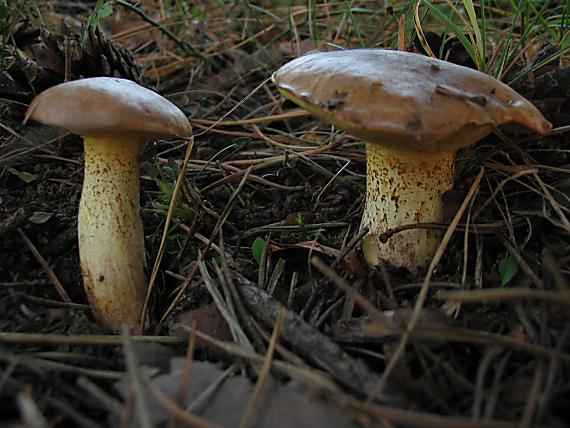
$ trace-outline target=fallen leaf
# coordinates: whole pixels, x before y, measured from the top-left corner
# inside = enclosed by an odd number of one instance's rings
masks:
[[[28,184],[36,180],[38,176],[31,174],[24,171],[20,171],[13,168],[8,168],[8,171],[12,174],[16,176],[23,181]]]
[[[40,225],[45,223],[48,221],[53,217],[54,213],[40,212],[39,210],[38,212],[34,212],[29,218],[28,220],[32,223]]]
[[[302,385],[292,382],[283,385],[276,379],[269,377],[263,387],[259,400],[256,404],[249,425],[261,428],[310,428],[322,426],[333,428],[354,427],[354,422],[348,413],[330,403],[309,394]],[[229,428],[238,427],[255,386],[246,376],[228,376],[220,366],[204,361],[193,361],[191,371],[191,376],[186,396],[183,402],[184,407],[191,405],[217,380],[224,379],[210,396],[200,401],[201,405],[194,409],[193,413],[214,424]],[[185,358],[178,357],[171,359],[170,372],[148,378],[152,385],[161,390],[168,398],[174,402],[182,375],[187,362]],[[167,422],[170,418],[170,414],[154,397],[150,390],[143,386],[147,409],[153,426]],[[129,383],[126,378],[114,385],[125,400],[129,390]],[[135,418],[130,426],[136,426],[137,422]]]
[[[232,337],[228,325],[215,304],[205,304],[196,309],[184,311],[170,322],[170,333],[175,336],[187,336],[189,330],[184,328],[192,325],[193,320],[197,321],[197,329],[201,332],[205,333],[221,341],[231,341]],[[212,357],[218,356],[223,357],[218,349],[214,347],[208,342],[198,336],[196,343],[196,348],[207,353]]]

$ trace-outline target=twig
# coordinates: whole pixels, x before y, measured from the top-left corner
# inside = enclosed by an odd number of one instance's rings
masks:
[[[293,364],[282,361],[272,361],[272,368],[304,384],[322,391],[338,392],[338,388],[335,384],[325,372],[311,368],[300,367]],[[241,346],[231,342],[220,341],[204,333],[197,331],[197,336],[230,355],[233,355],[242,359],[247,360],[253,363],[263,363],[264,357],[252,351],[248,351]],[[189,326],[181,325],[180,328],[187,331],[191,330]]]
[[[479,344],[490,346],[498,346],[507,347],[528,353],[537,357],[550,358],[559,360],[565,364],[570,364],[570,354],[555,350],[509,336],[484,331],[465,328],[439,326],[436,328],[428,327],[424,325],[419,325],[410,334],[411,338],[433,341]],[[365,334],[368,342],[381,342],[391,336],[402,336],[403,332],[395,332],[386,328],[385,324],[379,323],[372,323],[362,328],[362,334]]]
[[[490,288],[486,289],[474,290],[469,291],[465,290],[455,291],[439,291],[435,297],[440,300],[457,302],[465,304],[487,302],[497,302],[517,300],[528,300],[543,301],[555,304],[570,306],[570,293],[562,291],[560,292],[540,290],[524,288]]]
[[[190,334],[183,371],[175,398],[175,404],[181,407],[185,406],[185,403],[188,391],[192,370],[194,357],[194,353],[196,341],[196,329],[198,321],[195,317],[191,324],[192,330]],[[176,424],[175,414],[172,414],[168,424],[168,428],[174,428]]]
[[[71,309],[75,310],[86,311],[90,311],[89,305],[69,302],[63,302],[40,297],[28,294],[22,293],[16,293],[16,297],[25,301],[48,307],[58,307]]]
[[[192,269],[187,277],[185,282],[181,285],[179,291],[161,318],[155,332],[158,332],[170,314],[174,309],[189,285],[199,270],[199,263],[203,261],[205,255],[213,242],[214,237],[216,236],[229,215],[233,206],[237,199],[237,197],[247,181],[252,168],[251,166],[244,171],[242,179],[237,188],[233,193],[232,196],[224,208],[215,226],[214,227],[209,240]]]
[[[206,428],[223,428],[218,425],[209,422],[205,419],[191,413],[185,409],[179,406],[171,400],[156,386],[152,382],[147,380],[145,385],[157,401],[174,416],[178,419],[187,423],[189,427]]]
[[[378,240],[384,243],[388,242],[395,234],[408,230],[415,229],[423,229],[446,230],[449,228],[449,224],[441,223],[415,223],[399,226],[391,229],[378,235]],[[500,222],[476,224],[458,224],[454,231],[459,232],[463,231],[467,233],[478,234],[495,234],[499,231],[506,228],[507,226],[506,222],[500,221]],[[516,218],[508,226],[516,227],[523,226],[528,223],[522,218]]]
[[[109,394],[104,390],[85,376],[80,376],[77,381],[77,385],[83,389],[100,403],[114,415],[120,418],[121,414],[122,408],[121,402],[114,397]]]
[[[286,310],[285,316],[281,330],[281,334],[284,340],[290,343],[312,361],[324,368],[334,377],[345,386],[356,390],[362,393],[372,395],[380,379],[364,363],[348,354],[337,344],[304,320],[294,312]],[[248,308],[255,316],[266,324],[273,325],[283,307],[267,293],[257,287],[242,285],[240,291]],[[394,387],[386,395],[378,393],[373,396],[382,401],[402,404],[401,394]]]
[[[48,397],[48,401],[50,405],[54,407],[66,415],[73,421],[75,425],[84,428],[102,428],[102,426],[96,422],[82,414],[65,401],[60,400],[53,397]]]
[[[220,251],[221,267],[217,264],[214,265],[221,282],[228,290],[234,305],[236,314],[243,327],[244,330],[250,338],[255,349],[259,351],[265,349],[265,346],[253,324],[250,316],[245,307],[237,290],[232,273],[229,268],[228,263],[232,260],[228,260],[225,251]],[[220,248],[224,249],[224,243],[223,230],[220,228],[219,235]]]
[[[515,259],[517,263],[521,268],[527,275],[531,280],[535,286],[541,289],[544,289],[544,284],[542,280],[537,276],[527,263],[509,241],[508,239],[501,235],[498,235],[499,240],[508,251],[511,256]]]
[[[354,300],[367,314],[371,319],[385,327],[390,331],[397,333],[401,331],[389,318],[375,307],[363,296],[354,288],[352,287],[332,269],[322,262],[322,260],[315,256],[311,260],[311,264],[315,266],[320,272],[333,281],[335,285],[339,288],[346,294],[348,298]]]
[[[347,222],[329,222],[327,223],[323,223],[307,224],[302,226],[290,225],[274,224],[262,226],[250,229],[242,235],[242,239],[248,238],[254,236],[263,232],[288,232],[292,233],[297,232],[305,232],[309,230],[330,229],[334,228],[338,228],[347,226]]]
[[[107,345],[116,346],[122,344],[121,336],[115,335],[66,335],[50,334],[30,333],[0,332],[0,342],[9,343],[22,343],[37,344],[60,345],[68,344],[79,345]],[[186,343],[187,339],[183,337],[171,336],[131,336],[131,341],[135,342],[177,345]]]
[[[528,393],[523,414],[520,421],[519,420],[518,428],[529,428],[533,426],[533,421],[540,397],[540,390],[544,380],[544,361],[537,361],[537,365],[534,373],[533,380]]]
[[[428,294],[431,277],[435,268],[443,255],[444,251],[462,216],[465,211],[478,190],[480,182],[484,174],[484,169],[482,166],[480,171],[463,202],[454,217],[449,227],[445,233],[439,246],[430,264],[419,294],[414,306],[414,310],[404,333],[398,344],[383,373],[378,387],[381,393],[385,385],[386,381],[402,355],[411,333],[415,327],[423,306]]]
[[[148,286],[142,313],[141,315],[139,331],[144,332],[150,301],[160,265],[166,247],[166,243],[170,226],[174,213],[180,190],[194,143],[194,138],[190,137],[188,141],[184,159],[171,197],[159,248],[152,271]]]
[[[261,394],[264,385],[267,379],[273,358],[273,356],[281,328],[282,323],[285,316],[286,310],[282,307],[276,320],[271,338],[261,370],[256,384],[241,420],[239,427],[242,428],[246,428],[248,424],[256,404]]]
[[[127,371],[129,375],[130,384],[133,390],[135,402],[135,413],[138,417],[137,420],[137,424],[143,428],[152,428],[152,422],[147,404],[145,391],[143,388],[143,378],[129,335],[128,329],[124,327],[121,336]]]
[[[498,363],[496,368],[494,371],[493,381],[489,391],[486,395],[486,404],[484,413],[481,417],[485,419],[490,419],[493,415],[495,413],[495,409],[500,398],[500,394],[502,391],[502,384],[504,377],[505,368],[511,357],[512,352],[506,352],[502,359]]]
[[[273,295],[281,277],[284,271],[286,263],[285,259],[279,258],[277,262],[269,279],[266,289],[269,294]]]
[[[296,110],[291,110],[285,113],[242,120],[230,120],[218,121],[203,119],[191,119],[191,123],[196,123],[204,125],[223,126],[228,126],[247,125],[265,123],[284,120],[294,118],[304,117],[312,115],[308,111],[301,109],[294,109]]]
[[[503,350],[497,347],[492,347],[485,352],[477,370],[475,390],[474,396],[472,404],[471,417],[474,419],[480,419],[483,412],[482,408],[484,399],[487,393],[485,386],[485,381],[488,375],[488,371],[489,367],[495,358],[498,358]]]
[[[479,206],[472,216],[473,220],[477,219],[478,216],[484,211],[487,206],[503,188],[506,184],[513,180],[516,180],[521,177],[525,175],[531,175],[536,174],[537,171],[536,168],[527,168],[523,169],[520,169],[510,176],[502,180],[496,187],[491,194],[484,203]]]
[[[198,263],[201,275],[205,285],[220,313],[228,325],[235,340],[247,349],[253,350],[253,346],[249,340],[249,339],[241,327],[234,313],[229,307],[229,306],[224,300],[221,294],[210,275],[203,261],[199,261]]]
[[[348,243],[348,244],[343,247],[331,265],[331,269],[335,270],[334,269],[338,263],[340,263],[346,256],[362,239],[368,232],[368,227],[364,227],[355,235],[353,237]]]
[[[16,402],[21,416],[22,421],[26,427],[35,428],[48,428],[48,423],[40,408],[32,397],[28,392],[20,392],[16,398]]]
[[[71,299],[67,293],[51,267],[39,252],[33,244],[20,228],[17,228],[18,232],[24,241],[29,250],[30,250],[36,259],[47,274],[50,281],[59,295],[65,303],[72,303]]]
[[[281,164],[286,158],[293,160],[297,159],[300,155],[297,153],[290,153],[290,154],[272,157],[261,163],[256,163],[251,172],[268,168]],[[223,178],[207,185],[200,189],[201,193],[203,193],[226,183],[235,181],[245,173],[245,169],[228,177]],[[304,152],[305,156],[309,155],[325,153],[335,147],[335,144],[327,144],[327,145],[308,150]]]
[[[0,350],[0,360],[11,362],[15,362],[19,365],[27,366],[36,369],[42,369],[55,372],[70,373],[78,375],[84,375],[103,379],[114,380],[118,380],[125,376],[123,372],[107,370],[85,368],[43,359],[21,354],[17,355]]]
[[[554,198],[540,177],[536,170],[533,174],[535,179],[538,183],[545,197],[550,203],[552,207],[559,217],[561,222],[561,227],[566,230],[567,233],[570,233],[570,222],[563,212],[560,206]]]
[[[237,372],[237,368],[238,364],[235,363],[228,368],[220,375],[214,379],[210,385],[205,388],[194,400],[185,407],[186,410],[190,412],[194,412],[198,413],[206,407],[220,387],[226,379],[232,376]]]
[[[187,42],[180,39],[176,36],[169,30],[165,27],[147,15],[141,10],[135,6],[126,1],[122,0],[115,0],[116,3],[135,13],[141,17],[142,19],[156,28],[161,32],[168,38],[172,40],[175,44],[181,48],[187,53],[197,57],[207,62],[211,62],[201,54],[191,45]]]
[[[516,428],[516,423],[497,420],[473,420],[468,418],[453,416],[445,416],[424,412],[396,408],[391,406],[386,406],[359,401],[347,395],[338,395],[328,397],[334,402],[351,411],[357,411],[370,415],[378,424],[371,423],[372,426],[386,426],[385,421],[404,427],[425,428]]]

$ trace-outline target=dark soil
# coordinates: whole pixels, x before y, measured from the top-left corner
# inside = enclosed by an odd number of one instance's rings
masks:
[[[236,341],[243,348],[264,356],[279,312],[270,305],[280,302],[289,309],[280,335],[288,350],[278,349],[275,358],[318,374],[309,379],[276,369],[274,373],[283,384],[292,378],[321,399],[368,426],[440,426],[446,418],[459,417],[489,426],[498,421],[529,426],[564,426],[569,419],[570,358],[568,300],[570,266],[569,117],[568,70],[560,60],[536,69],[514,86],[537,105],[556,129],[547,137],[494,134],[459,154],[456,183],[447,197],[455,210],[461,204],[481,167],[486,171],[468,215],[470,223],[492,226],[467,234],[458,228],[436,270],[418,327],[424,336],[414,336],[391,374],[383,398],[355,379],[379,379],[397,344],[395,335],[367,322],[375,317],[339,290],[339,281],[349,283],[384,316],[394,317],[398,326],[405,330],[423,279],[390,268],[375,270],[364,263],[358,242],[341,260],[338,256],[358,234],[365,186],[365,155],[362,143],[305,115],[252,124],[232,125],[226,121],[266,117],[297,109],[282,100],[270,82],[249,96],[276,68],[294,56],[285,24],[253,38],[273,21],[238,3],[203,11],[192,27],[176,27],[176,34],[208,57],[201,61],[146,22],[145,30],[111,44],[112,36],[145,23],[138,15],[116,6],[116,14],[100,23],[110,40],[92,31],[89,49],[80,49],[75,14],[85,21],[89,9],[64,6],[39,7],[51,34],[40,33],[34,10],[13,30],[17,44],[34,65],[18,64],[24,71],[34,69],[37,86],[30,85],[30,75],[23,72],[2,80],[0,107],[0,333],[26,333],[0,338],[0,420],[20,427],[48,421],[51,426],[128,426],[129,417],[143,418],[127,388],[116,388],[121,377],[135,379],[124,340],[110,345],[100,338],[109,334],[92,319],[82,286],[77,247],[77,214],[82,182],[82,143],[78,137],[33,123],[22,125],[25,106],[37,91],[65,79],[66,68],[72,79],[94,75],[122,75],[153,87],[181,107],[194,122],[195,143],[152,298],[147,335],[159,334],[156,343],[137,343],[132,347],[145,376],[170,374],[172,357],[185,355],[188,328],[196,318],[201,330],[221,341]],[[149,266],[156,260],[170,197],[186,149],[181,141],[149,143],[141,160],[142,214]],[[561,293],[558,304],[550,297],[493,297],[470,304],[445,303],[437,296],[441,291],[477,288]],[[260,364],[200,338],[193,356],[225,367],[240,363],[240,374],[256,381]],[[251,342],[246,341],[223,321],[207,282],[212,282]],[[233,291],[256,284],[274,296],[256,295],[248,299]],[[63,303],[46,271],[48,265],[73,302]],[[341,276],[339,280],[310,264],[311,256],[317,256]],[[65,67],[64,37],[74,41],[75,63]],[[500,288],[506,264],[518,266],[507,287]],[[394,406],[411,420],[380,413],[380,405]],[[259,264],[254,246],[257,237],[269,242]],[[304,20],[297,29],[309,43],[309,26]],[[170,70],[161,67],[189,57],[186,65]],[[434,413],[444,418],[433,422],[414,412]],[[346,45],[357,47],[355,33],[346,34]],[[471,65],[456,45],[456,61]],[[26,237],[45,261],[45,267],[26,242]],[[337,386],[334,393],[325,388],[323,378]],[[58,28],[63,15],[70,28]],[[103,394],[85,386],[84,377]],[[26,334],[58,335],[39,339]],[[510,74],[515,75],[524,65],[516,64]],[[149,398],[150,410],[161,407]],[[121,407],[114,411],[105,397]],[[270,302],[250,308],[255,300]],[[173,301],[173,311],[160,323]],[[78,335],[93,335],[93,340],[80,339]],[[124,65],[132,53],[137,61]],[[207,120],[223,122],[210,128]],[[151,7],[144,13],[159,17]],[[234,196],[244,176],[248,179]],[[256,23],[243,27],[246,18]]]

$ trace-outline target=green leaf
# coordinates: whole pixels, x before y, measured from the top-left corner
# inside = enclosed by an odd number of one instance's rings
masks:
[[[258,236],[254,241],[252,245],[252,250],[253,256],[257,263],[259,264],[261,261],[262,254],[268,242]]]
[[[203,13],[201,9],[196,6],[193,6],[191,9],[191,15],[193,19],[202,19],[204,14]]]
[[[161,198],[164,201],[170,201],[171,198],[174,190],[174,187],[171,182],[165,179],[163,179],[157,182],[160,188],[162,193]]]
[[[168,212],[169,205],[154,201],[152,201],[151,204],[152,209],[156,212],[158,212],[166,214],[167,210]]]
[[[13,168],[8,168],[8,171],[26,183],[30,183],[36,180],[38,176],[23,171],[19,171]]]
[[[100,20],[110,16],[113,12],[113,8],[111,2],[104,2],[104,0],[98,0],[92,13],[89,15],[84,33],[83,33],[81,42],[84,47],[87,43],[89,35],[89,28],[91,28],[94,32],[97,28]]]
[[[174,217],[185,223],[192,219],[194,216],[195,211],[193,209],[186,205],[179,202],[173,212]]]
[[[304,218],[301,212],[297,212],[296,217],[296,221],[297,225],[301,227],[305,227],[306,225]]]
[[[113,8],[111,4],[112,3],[105,3],[100,10],[99,9],[98,16],[99,20],[107,17],[111,16],[113,12]]]
[[[146,174],[150,177],[154,179],[156,179],[160,177],[160,170],[158,166],[158,165],[151,163],[146,163],[144,167],[144,170]]]
[[[41,212],[35,212],[30,216],[28,220],[33,223],[36,224],[40,225],[45,223],[51,219],[53,217],[54,213],[43,212],[39,211]]]
[[[501,260],[499,264],[499,271],[501,282],[501,286],[504,287],[511,281],[518,271],[518,265],[512,257],[508,256]]]

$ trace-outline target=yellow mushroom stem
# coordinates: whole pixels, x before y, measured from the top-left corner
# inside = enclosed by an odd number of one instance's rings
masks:
[[[377,266],[381,258],[396,267],[404,267],[415,275],[425,269],[431,260],[440,242],[441,232],[433,229],[410,229],[396,233],[385,243],[380,242],[377,237],[387,231],[400,226],[417,223],[440,222],[444,220],[445,213],[442,195],[452,187],[454,170],[454,153],[435,154],[429,153],[415,153],[390,149],[378,144],[366,143],[367,163],[367,179],[366,202],[361,227],[368,227],[369,232],[363,241],[363,252],[368,263]]]
[[[117,333],[124,324],[136,332],[145,299],[147,280],[144,268],[144,240],[142,223],[139,213],[139,155],[144,144],[138,140],[84,137],[85,163],[84,181],[78,217],[79,251],[84,282],[87,296],[95,318],[107,327]]]

